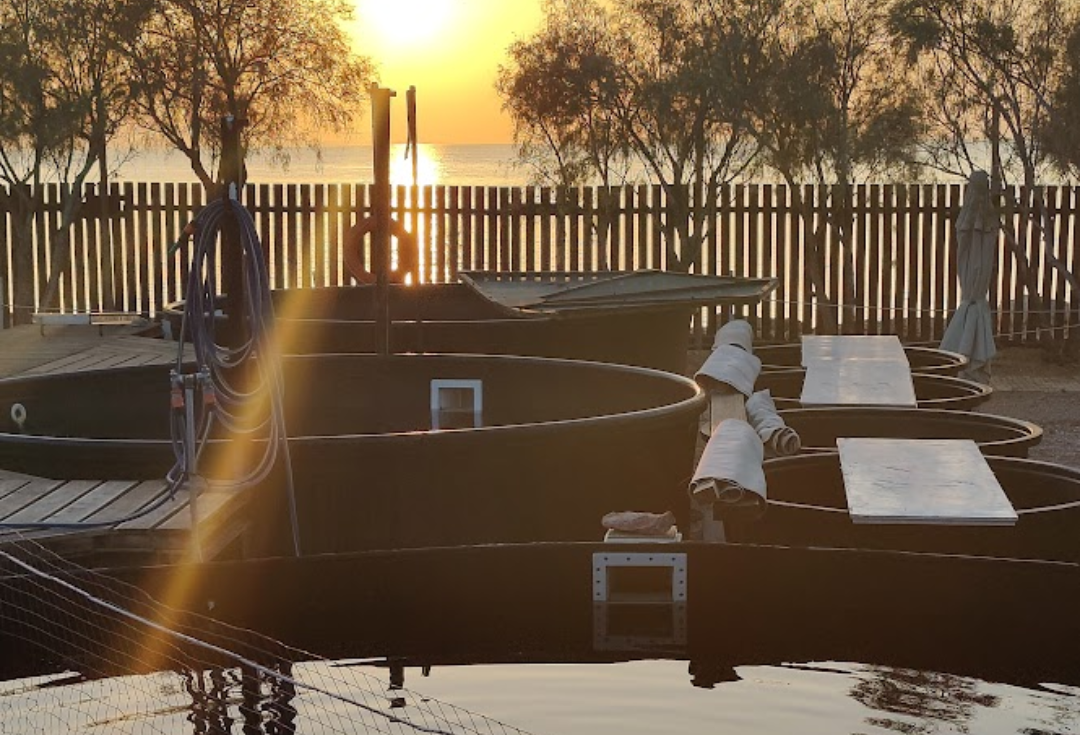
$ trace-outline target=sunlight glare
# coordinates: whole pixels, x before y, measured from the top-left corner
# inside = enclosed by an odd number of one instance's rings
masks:
[[[438,149],[433,145],[421,143],[418,147],[417,168],[418,185],[423,186],[445,183],[443,179],[443,163],[440,157]],[[409,186],[413,185],[412,168],[412,157],[406,158],[404,154],[405,147],[401,145],[392,145],[390,178],[392,186]]]
[[[441,32],[446,31],[452,19],[452,0],[357,0],[357,25],[377,39],[379,45],[388,49],[420,49],[428,44]]]

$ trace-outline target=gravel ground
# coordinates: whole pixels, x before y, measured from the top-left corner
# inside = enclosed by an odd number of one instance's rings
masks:
[[[1029,454],[1030,458],[1080,468],[1080,393],[1063,391],[1053,392],[1011,390],[1007,391],[996,391],[986,403],[979,407],[980,412],[1007,416],[1030,421],[1042,427],[1044,434],[1042,441]]]

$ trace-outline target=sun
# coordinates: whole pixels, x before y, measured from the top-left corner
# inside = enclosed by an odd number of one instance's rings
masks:
[[[357,0],[356,25],[362,37],[387,51],[398,52],[425,48],[442,33],[447,32],[453,18],[454,0]]]

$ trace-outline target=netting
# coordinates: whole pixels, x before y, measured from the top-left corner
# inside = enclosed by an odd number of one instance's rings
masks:
[[[450,704],[420,695],[403,686],[403,670],[384,658],[335,663],[248,630],[226,625],[206,616],[173,609],[115,577],[74,565],[26,538],[0,546],[0,674],[0,734],[97,732],[122,733],[312,733],[387,733],[482,734],[523,733],[518,728]],[[388,666],[386,680],[374,673],[373,664]]]

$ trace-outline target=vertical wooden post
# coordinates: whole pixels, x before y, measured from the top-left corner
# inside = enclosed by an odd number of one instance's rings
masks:
[[[390,99],[396,95],[392,90],[373,86],[369,89],[372,106],[372,133],[374,176],[374,186],[372,192],[372,207],[375,224],[372,241],[372,268],[376,277],[376,338],[377,354],[388,356],[390,349],[389,276],[390,252],[390,213],[391,197],[390,174]]]
[[[226,295],[224,309],[226,327],[225,344],[233,346],[243,344],[247,337],[247,325],[242,322],[243,306],[245,302],[243,268],[243,252],[240,241],[239,226],[231,212],[227,212],[222,221],[221,238],[221,255],[223,287]],[[220,195],[240,202],[243,190],[244,168],[240,134],[244,121],[227,114],[221,121],[221,158],[219,172]]]
[[[407,124],[407,132],[408,146],[410,150],[412,170],[412,183],[413,187],[419,187],[418,170],[418,148],[417,125],[416,86],[410,86],[406,92]]]

